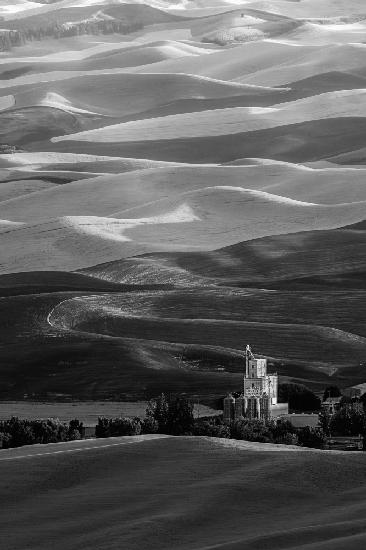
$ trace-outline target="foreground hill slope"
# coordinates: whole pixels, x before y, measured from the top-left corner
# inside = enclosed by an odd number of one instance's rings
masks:
[[[172,546],[178,550],[218,548],[228,550],[268,548],[295,550],[305,547],[310,550],[323,550],[363,549],[366,542],[365,457],[363,453],[311,451],[290,447],[199,438],[154,438],[118,438],[43,446],[25,447],[0,453],[2,538],[8,550],[46,549],[52,536],[54,550],[80,550],[87,547],[91,550],[118,550],[122,545],[130,550],[171,550]],[[220,521],[216,520],[220,507]],[[20,522],[23,528],[16,528]]]

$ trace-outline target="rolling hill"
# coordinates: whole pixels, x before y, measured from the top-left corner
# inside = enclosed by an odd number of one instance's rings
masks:
[[[365,170],[361,168],[317,168],[278,162],[253,159],[246,159],[236,166],[183,165],[115,158],[53,153],[45,154],[20,153],[2,156],[3,166],[11,173],[0,188],[15,190],[14,177],[47,177],[74,173],[76,181],[66,185],[44,184],[46,188],[34,194],[8,200],[5,194],[0,204],[0,216],[5,219],[30,222],[45,218],[53,218],[68,215],[95,215],[114,216],[118,210],[124,211],[158,201],[157,206],[162,210],[173,207],[159,201],[169,198],[183,203],[186,199],[186,193],[213,188],[235,188],[264,192],[268,195],[256,195],[269,198],[286,197],[295,201],[325,205],[333,205],[351,203],[355,209],[358,202],[366,201],[366,190],[364,184]],[[115,175],[107,174],[98,177],[90,178],[91,173],[119,172]],[[10,169],[20,164],[22,168],[15,172]]]
[[[238,386],[243,346],[251,340],[256,350],[270,356],[283,379],[304,383],[319,391],[331,381],[344,387],[364,380],[365,221],[365,9],[359,0],[248,1],[242,5],[212,1],[173,2],[154,0],[132,4],[103,0],[65,0],[50,3],[2,2],[3,25],[0,62],[0,187],[1,304],[4,313],[2,358],[3,396],[44,395],[58,393],[84,398],[146,397],[164,389],[213,399]]]
[[[105,142],[100,135],[92,135],[101,141],[78,141],[71,135],[60,139],[49,149],[63,152],[70,150],[71,142],[74,152],[86,154],[109,154],[126,157],[134,155],[138,157],[169,162],[196,163],[227,163],[246,157],[257,157],[259,150],[263,157],[293,163],[305,163],[336,158],[340,155],[352,155],[363,146],[366,125],[364,118],[343,117],[318,120],[285,126],[281,125],[275,128],[249,132],[196,137],[180,137],[176,139],[164,139],[156,140],[146,139],[147,134],[142,134],[142,141],[124,142]],[[138,131],[152,123],[148,120],[143,122]],[[356,153],[357,165],[363,160]],[[190,114],[190,120],[195,119],[195,115]],[[190,128],[186,117],[186,128]],[[239,124],[235,118],[234,127]],[[155,130],[161,133],[161,127]],[[109,135],[113,139],[114,131]],[[176,122],[176,116],[171,119]],[[171,131],[176,132],[175,126]],[[216,121],[212,115],[212,121]]]
[[[228,286],[283,288],[310,288],[318,285],[322,288],[337,286],[341,288],[364,288],[365,257],[365,229],[350,226],[333,230],[301,232],[285,235],[273,236],[236,244],[232,246],[210,252],[152,254],[116,262],[98,265],[83,271],[106,280],[130,283],[145,281],[152,283],[181,283],[187,286],[196,285],[222,284]]]
[[[153,141],[205,137],[251,132],[324,119],[355,118],[363,118],[366,99],[366,90],[352,90],[350,91],[340,91],[327,93],[289,103],[278,104],[267,108],[241,108],[207,111],[191,114],[129,122],[119,125],[115,125],[99,129],[52,139],[54,143],[67,140],[83,141],[121,142],[142,141],[147,134],[149,140]],[[196,124],[192,124],[194,116]]]
[[[164,74],[130,74],[120,71],[108,73],[104,71],[93,70],[89,71],[60,71],[20,77],[12,81],[1,82],[6,94],[14,94],[17,107],[28,107],[40,104],[57,91],[58,101],[58,107],[67,110],[86,114],[112,116],[122,118],[158,107],[172,101],[202,99],[216,99],[240,96],[263,96],[263,102],[271,102],[273,92],[280,94],[282,90],[274,90],[263,87],[249,86],[244,84],[220,81],[216,79],[204,78],[191,75],[175,74],[168,76]]]
[[[83,216],[68,216],[52,219],[40,217],[39,221],[24,223],[18,222],[15,226],[6,227],[0,231],[3,248],[1,272],[35,271],[40,265],[47,270],[74,270],[96,265],[98,258],[104,262],[155,251],[207,251],[234,244],[242,239],[250,241],[270,234],[295,233],[302,230],[338,228],[346,219],[349,224],[364,220],[365,204],[361,202],[336,205],[322,205],[297,201],[261,191],[246,190],[240,187],[221,187],[206,188],[181,194],[172,199],[167,199],[113,214],[109,217]]]

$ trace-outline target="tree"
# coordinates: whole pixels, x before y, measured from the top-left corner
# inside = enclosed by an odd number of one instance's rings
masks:
[[[158,398],[150,401],[147,407],[145,424],[155,429],[157,424],[159,433],[165,433],[175,435],[187,435],[193,433],[194,425],[193,406],[188,400],[183,397],[170,397],[168,401],[163,393]]]
[[[30,422],[26,420],[22,420],[16,417],[12,417],[12,418],[1,423],[0,428],[0,432],[4,432],[10,436],[7,443],[8,447],[19,447],[25,445],[30,445],[36,442],[35,439],[35,435]]]
[[[364,434],[366,430],[366,422],[365,413],[353,409],[352,407],[345,405],[338,410],[332,417],[330,423],[330,427],[331,433],[341,436],[356,436],[360,434]]]
[[[334,385],[330,386],[328,386],[324,391],[323,397],[323,401],[324,401],[328,398],[335,397],[341,397],[342,395],[341,391],[338,386]]]
[[[193,405],[188,400],[183,397],[177,397],[170,400],[168,404],[168,410],[167,433],[174,435],[192,435],[194,427]]]
[[[331,416],[327,410],[323,409],[319,414],[319,424],[323,431],[326,436],[330,436],[331,434]]]
[[[80,439],[83,437],[84,431],[83,422],[82,422],[77,419],[74,419],[69,422],[69,426],[68,430],[69,434],[69,439],[71,440]]]
[[[319,398],[310,390],[306,386],[289,383],[279,385],[279,402],[289,402],[289,409],[294,412],[312,412],[320,410],[321,402]]]
[[[111,432],[110,419],[103,417],[98,417],[98,421],[95,430],[95,434],[97,438],[104,438],[109,437],[111,436]]]
[[[57,442],[59,437],[58,427],[58,422],[52,419],[48,419],[46,420],[35,420],[33,423],[33,429],[35,438],[35,442],[38,443],[44,444]]]
[[[146,411],[146,418],[152,419],[156,421],[158,425],[158,431],[161,433],[165,433],[167,429],[168,422],[169,408],[169,403],[164,394],[162,393],[158,398],[149,401]]]

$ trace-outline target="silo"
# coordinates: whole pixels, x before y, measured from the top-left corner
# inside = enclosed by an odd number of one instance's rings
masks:
[[[235,405],[234,420],[239,420],[243,418],[245,414],[245,400],[243,395],[240,395],[235,401]]]
[[[235,398],[231,395],[233,394],[229,394],[228,396],[224,398],[224,412],[223,410],[224,421],[226,424],[230,424],[234,419],[235,415]]]

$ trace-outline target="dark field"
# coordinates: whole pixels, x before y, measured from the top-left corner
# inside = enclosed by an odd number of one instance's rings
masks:
[[[18,295],[1,298],[1,399],[50,399],[54,398],[132,400],[149,398],[163,391],[184,393],[213,403],[229,389],[238,389],[243,369],[243,352],[247,342],[251,342],[255,349],[271,358],[273,370],[277,370],[283,379],[305,383],[317,391],[332,383],[345,387],[364,381],[364,365],[366,346],[362,318],[364,294],[361,290],[290,292],[220,287],[167,290],[140,287],[131,293],[130,286],[95,280],[97,292],[86,291],[95,279],[78,275],[48,274],[29,276],[21,274],[14,278],[15,286],[8,288],[4,276],[0,281],[5,292],[22,292]],[[42,294],[27,294],[30,284],[35,286],[37,279],[39,290],[44,282],[51,281],[54,288],[63,287],[76,288],[71,292],[49,292]],[[75,290],[85,285],[84,291]]]

